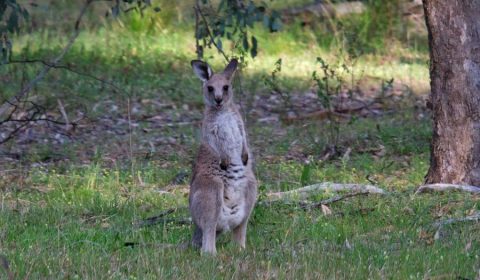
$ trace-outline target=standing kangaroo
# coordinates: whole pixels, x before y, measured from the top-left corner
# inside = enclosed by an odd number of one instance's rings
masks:
[[[238,64],[238,60],[232,59],[223,72],[215,75],[207,63],[196,59],[191,62],[194,72],[203,82],[203,92],[205,108],[202,126],[202,140],[194,166],[190,187],[189,206],[192,218],[195,225],[192,241],[193,246],[201,248],[202,253],[216,254],[216,235],[224,232],[233,231],[233,238],[239,244],[241,248],[245,248],[247,223],[255,203],[257,194],[257,183],[253,172],[251,155],[248,147],[246,134],[242,118],[233,100],[232,79]]]

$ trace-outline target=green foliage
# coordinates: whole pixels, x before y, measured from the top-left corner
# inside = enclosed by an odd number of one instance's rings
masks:
[[[281,74],[282,68],[282,59],[280,58],[275,62],[273,71],[270,74],[270,76],[265,76],[263,80],[266,86],[270,89],[272,93],[278,94],[282,100],[284,106],[284,110],[289,110],[291,107],[291,101],[290,103],[291,96],[289,92],[281,87],[280,82],[279,75]]]
[[[383,53],[389,50],[389,45],[400,42],[408,46],[407,33],[410,24],[407,17],[403,14],[402,3],[407,1],[397,0],[391,0],[387,1],[381,0],[366,0],[362,1],[366,7],[366,12],[359,14],[353,14],[346,17],[322,19],[312,23],[313,31],[316,35],[317,41],[320,45],[328,49],[342,47],[347,50],[354,51],[358,54],[367,53]]]
[[[14,0],[0,0],[0,34],[7,32],[19,32],[20,22],[23,18],[24,20],[28,19],[29,15],[28,11]]]
[[[11,56],[12,50],[12,42],[11,42],[6,34],[3,34],[2,39],[1,37],[0,41],[1,56],[0,65],[3,64],[9,63],[8,62]]]
[[[328,205],[332,215],[325,215],[321,209],[304,210],[297,206],[297,202],[256,205],[249,224],[246,250],[239,250],[231,240],[231,234],[221,234],[218,239],[218,255],[213,258],[203,256],[196,250],[176,246],[189,241],[192,230],[189,226],[177,222],[188,218],[186,185],[178,185],[169,193],[160,192],[187,164],[183,158],[175,158],[172,167],[163,167],[160,162],[139,166],[135,172],[117,167],[105,167],[100,163],[71,167],[64,170],[35,168],[27,172],[23,182],[11,180],[3,186],[0,195],[0,254],[10,262],[9,270],[19,279],[67,278],[124,279],[190,279],[194,274],[197,279],[251,279],[261,276],[268,279],[329,279],[333,278],[364,279],[374,278],[417,279],[451,276],[472,279],[477,278],[480,243],[478,223],[462,223],[442,228],[442,239],[436,240],[434,223],[439,220],[462,217],[467,213],[480,210],[477,197],[460,193],[412,195],[416,184],[421,184],[428,164],[428,151],[399,161],[394,154],[382,160],[375,160],[367,155],[356,156],[342,166],[335,162],[310,166],[309,181],[365,182],[366,175],[375,173],[380,184],[392,193],[385,196],[376,195],[353,197]],[[262,199],[267,192],[292,189],[299,186],[298,178],[303,172],[301,163],[284,161],[272,164],[259,158],[258,165]],[[135,227],[137,221],[157,215],[170,208],[176,209],[166,220],[150,227]],[[326,193],[302,202],[318,202],[336,194]],[[5,272],[0,270],[0,278],[6,278]],[[138,177],[142,178],[142,186],[136,181]],[[398,125],[391,122],[392,130]],[[290,141],[283,138],[276,141]]]
[[[222,40],[226,39],[232,42],[233,46],[232,49],[240,54],[244,54],[248,53],[254,58],[258,53],[258,41],[255,36],[249,34],[249,30],[254,28],[255,23],[260,22],[271,32],[276,32],[280,30],[281,26],[280,16],[278,12],[274,11],[269,13],[267,7],[266,3],[257,4],[253,1],[238,0],[221,0],[215,7],[211,0],[204,0],[202,6],[197,2],[196,11],[197,21],[200,20],[203,24],[197,24],[197,28],[195,36],[200,43],[200,49],[196,51],[201,58],[203,55],[203,51],[206,47],[211,48],[213,44],[219,51],[224,52]],[[206,16],[205,10],[209,10]]]
[[[6,64],[9,60],[12,54],[12,42],[7,35],[7,33],[15,33],[19,31],[20,27],[20,20],[27,20],[29,16],[28,12],[25,8],[18,4],[16,0],[0,0],[0,49],[1,51],[0,64]]]
[[[121,12],[127,13],[133,11],[135,11],[143,15],[144,11],[148,8],[152,8],[155,12],[160,12],[161,8],[157,6],[153,7],[152,5],[152,1],[150,0],[116,0],[115,5],[111,7],[111,11],[110,12],[113,17],[118,17]],[[107,15],[109,14],[107,11]]]

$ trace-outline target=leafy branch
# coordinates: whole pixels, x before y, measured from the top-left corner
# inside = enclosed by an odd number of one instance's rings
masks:
[[[68,126],[68,119],[66,123],[51,119],[42,117],[45,111],[43,107],[26,99],[27,94],[32,90],[34,86],[44,78],[49,73],[51,69],[64,69],[75,74],[87,77],[108,85],[115,89],[116,91],[123,92],[123,90],[111,82],[99,78],[93,75],[76,70],[64,65],[60,65],[60,62],[74,44],[80,33],[80,25],[90,5],[94,2],[115,2],[115,4],[111,9],[112,14],[117,17],[120,11],[127,12],[136,10],[142,13],[146,8],[151,6],[151,0],[85,0],[75,21],[73,27],[73,33],[70,37],[66,45],[56,57],[50,61],[38,59],[12,60],[12,43],[9,39],[6,32],[3,32],[0,42],[0,47],[2,51],[2,64],[21,64],[38,63],[43,64],[43,67],[34,78],[27,83],[19,92],[12,97],[6,100],[0,107],[0,126],[9,123],[20,123],[20,125],[0,140],[0,145],[12,139],[16,134],[29,125],[34,122],[43,121],[58,124],[63,124]],[[19,26],[18,14],[20,13],[24,19],[28,19],[28,11],[16,3],[16,0],[0,0],[0,31],[4,30],[12,32],[19,32]],[[6,25],[1,25],[5,20],[7,12],[7,8],[11,9]],[[155,12],[161,11],[159,7],[154,7]],[[22,118],[15,118],[14,115],[20,115]],[[18,112],[21,108],[23,110],[22,115]],[[122,10],[119,7],[127,7]]]
[[[11,105],[23,99],[23,98],[38,82],[42,80],[51,69],[55,67],[70,49],[72,47],[80,32],[80,28],[79,27],[82,19],[91,3],[97,0],[86,0],[80,12],[75,21],[74,31],[69,40],[67,44],[62,50],[52,61],[45,65],[41,71],[37,75],[34,79],[33,79],[15,95],[6,102],[0,106],[0,118],[5,115],[7,111],[11,109]]]
[[[270,32],[276,32],[280,30],[281,26],[280,14],[277,11],[267,12],[267,8],[265,3],[257,4],[251,0],[247,1],[243,0],[221,0],[215,7],[210,0],[202,0],[203,5],[197,0],[195,7],[196,23],[195,35],[196,39],[197,55],[201,58],[206,47],[211,48],[212,44],[228,61],[228,57],[225,52],[222,40],[226,39],[233,42],[232,50],[236,50],[241,54],[249,53],[252,58],[256,57],[258,53],[258,42],[256,37],[249,34],[249,30],[254,27],[254,23],[261,22],[268,28]]]

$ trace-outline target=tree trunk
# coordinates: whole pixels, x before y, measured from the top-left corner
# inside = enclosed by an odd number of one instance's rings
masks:
[[[426,179],[426,183],[439,183],[466,184],[480,187],[480,19],[480,0],[423,0],[427,26],[429,34],[430,55],[431,101],[433,113],[433,134],[431,152],[431,164]]]

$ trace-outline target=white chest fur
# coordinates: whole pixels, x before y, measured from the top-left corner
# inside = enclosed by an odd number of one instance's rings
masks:
[[[229,155],[230,158],[233,164],[241,164],[242,143],[244,142],[244,136],[241,130],[238,118],[234,112],[225,112],[217,115],[213,122],[208,125],[207,130],[207,140],[212,147],[217,150],[217,152]]]

